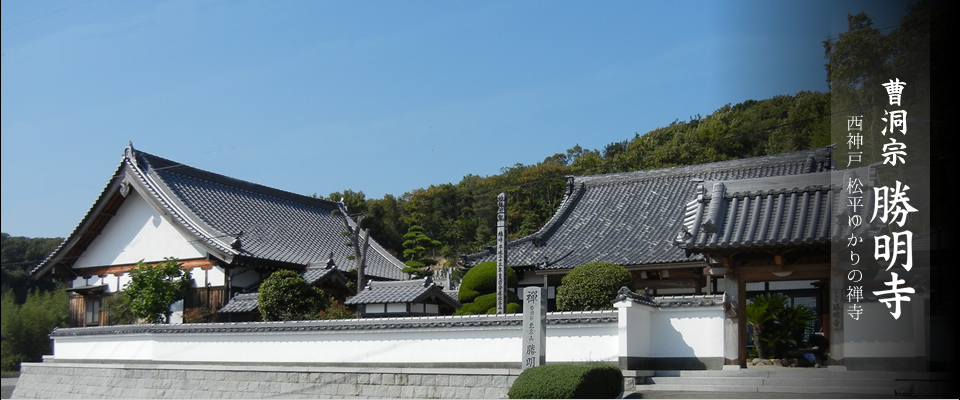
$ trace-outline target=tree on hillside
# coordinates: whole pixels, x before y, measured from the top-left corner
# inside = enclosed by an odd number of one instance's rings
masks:
[[[153,265],[145,264],[142,260],[137,263],[137,267],[130,271],[130,281],[124,288],[125,298],[130,310],[136,318],[141,319],[149,323],[159,323],[168,322],[172,312],[170,308],[172,304],[184,298],[186,290],[190,288],[193,284],[191,272],[183,270],[175,258],[166,258],[163,262]]]
[[[62,238],[37,238],[15,237],[5,233],[0,233],[0,261],[2,261],[2,275],[0,279],[2,283],[2,294],[13,290],[16,304],[23,304],[27,298],[29,292],[35,290],[47,291],[55,290],[56,284],[47,280],[37,280],[30,274],[30,270],[47,257],[62,242]]]
[[[412,275],[414,279],[418,279],[432,275],[427,268],[437,263],[437,261],[426,257],[426,254],[429,249],[440,246],[441,242],[432,239],[425,234],[420,226],[415,225],[408,228],[407,232],[404,236],[404,240],[403,246],[405,249],[403,253],[407,267],[402,271]]]

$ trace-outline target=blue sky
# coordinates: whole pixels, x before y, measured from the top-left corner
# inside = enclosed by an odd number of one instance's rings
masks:
[[[904,9],[902,2],[732,1],[643,2],[417,1],[48,1],[2,1],[2,35],[2,231],[15,236],[48,237],[68,235],[109,180],[129,140],[140,150],[224,175],[306,195],[353,189],[374,198],[458,180],[468,174],[488,176],[516,163],[531,164],[576,145],[595,149],[697,114],[706,115],[726,104],[807,90],[826,91],[822,41],[846,29],[846,12],[867,12],[878,27],[894,26]]]

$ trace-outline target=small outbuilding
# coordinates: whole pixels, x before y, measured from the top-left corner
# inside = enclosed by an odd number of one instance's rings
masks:
[[[428,277],[420,280],[386,282],[388,281],[370,281],[365,288],[354,297],[344,303],[349,306],[356,306],[359,314],[364,317],[393,317],[439,315],[449,315],[462,306],[459,302],[444,292],[442,288],[434,284],[432,278]]]

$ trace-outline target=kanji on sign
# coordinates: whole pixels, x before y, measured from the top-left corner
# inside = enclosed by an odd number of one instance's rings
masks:
[[[848,302],[859,302],[862,298],[862,286],[848,286],[847,291],[847,296]]]
[[[859,316],[860,316],[862,312],[862,308],[860,305],[856,304],[852,304],[848,310],[848,315],[849,315],[855,320],[859,320]]]
[[[889,270],[896,262],[900,254],[905,255],[906,261],[900,265],[907,271],[912,270],[912,233],[910,230],[901,232],[893,232],[893,245],[891,246],[891,237],[888,235],[879,235],[875,237],[875,259],[878,260],[890,261],[886,269]]]
[[[859,178],[849,178],[847,184],[846,188],[848,194],[862,193],[862,183]]]
[[[897,81],[891,80],[887,83],[882,84],[886,89],[889,99],[889,105],[900,105],[902,92],[903,88],[906,84],[906,82],[901,82],[897,77],[896,80]]]
[[[860,226],[862,223],[862,219],[863,219],[861,215],[851,215],[853,216],[848,216],[848,226],[852,226],[856,228]]]
[[[853,150],[855,147],[858,151],[863,143],[863,136],[858,133],[849,133],[848,136],[848,150]]]
[[[854,162],[858,162],[858,163],[862,162],[862,151],[860,152],[852,152],[848,153],[848,163],[847,167],[851,167],[849,166]]]
[[[905,192],[911,188],[907,185],[903,185],[900,181],[896,181],[895,185],[892,189],[888,186],[874,187],[874,211],[871,218],[871,222],[879,215],[881,222],[888,223],[888,217],[890,225],[895,223],[902,228],[909,213],[919,211],[907,203],[910,201]]]
[[[879,301],[884,303],[888,309],[892,307],[891,303],[893,303],[894,311],[890,313],[895,319],[899,319],[901,313],[900,306],[900,301],[911,301],[909,297],[900,295],[904,293],[909,294],[915,293],[914,288],[909,287],[901,288],[897,287],[905,283],[904,279],[898,279],[898,275],[894,272],[891,272],[892,278],[890,282],[885,282],[884,285],[892,287],[890,290],[878,291],[872,292],[879,297],[887,295],[893,295],[890,297],[884,298],[880,298]]]
[[[857,116],[848,116],[848,131],[857,130],[862,132],[862,115]]]
[[[846,247],[854,247],[858,244],[863,242],[863,238],[855,235],[852,232],[850,236],[846,238],[848,242]]]
[[[855,283],[859,282],[862,280],[863,276],[862,272],[859,270],[854,269],[849,272],[848,271],[847,279]]]
[[[883,150],[884,164],[889,164],[895,167],[898,163],[905,164],[904,156],[908,155],[904,150],[906,147],[906,143],[898,142],[894,138],[890,138],[891,142],[883,145]]]
[[[889,128],[891,135],[895,129],[899,129],[901,133],[905,135],[907,132],[907,123],[906,125],[907,112],[903,110],[899,110],[888,112],[885,109],[884,114],[889,116],[889,118],[880,118],[889,125],[880,131],[885,136]]]

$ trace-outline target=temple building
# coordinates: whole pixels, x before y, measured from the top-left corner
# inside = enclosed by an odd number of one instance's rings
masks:
[[[254,292],[262,280],[278,269],[301,271],[307,277],[321,269],[336,268],[340,274],[354,269],[353,252],[344,239],[345,223],[356,226],[341,203],[295,194],[201,170],[137,150],[131,145],[125,149],[118,168],[111,175],[106,186],[76,228],[52,254],[32,271],[33,276],[67,282],[72,295],[70,306],[72,326],[92,326],[110,324],[104,306],[105,298],[121,290],[130,278],[129,273],[140,261],[154,265],[171,256],[192,272],[195,284],[184,300],[184,310],[201,306],[217,311],[236,294]],[[404,264],[371,239],[367,250],[365,274],[369,280],[402,280]],[[333,279],[330,283],[344,291],[339,298],[347,296],[342,280]]]

